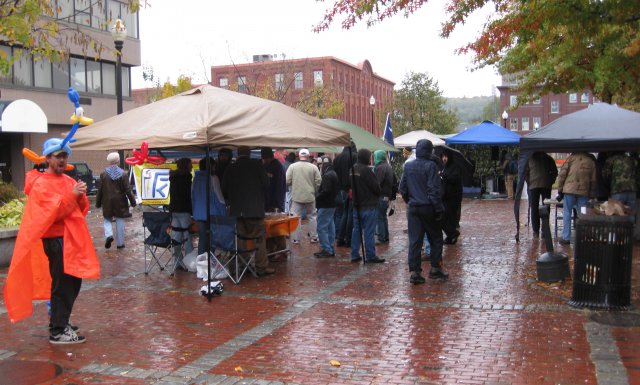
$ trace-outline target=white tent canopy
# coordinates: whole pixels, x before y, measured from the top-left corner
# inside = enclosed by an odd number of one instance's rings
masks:
[[[424,130],[415,130],[397,137],[398,138],[394,138],[394,147],[399,148],[410,147],[415,148],[418,141],[422,139],[427,139],[431,141],[434,146],[441,146],[445,144],[445,141],[434,134],[428,131]]]

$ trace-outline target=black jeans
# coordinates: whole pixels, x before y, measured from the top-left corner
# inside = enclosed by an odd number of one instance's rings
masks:
[[[443,245],[442,226],[441,221],[437,221],[435,212],[433,206],[409,206],[407,212],[409,243],[409,253],[408,257],[409,269],[412,272],[421,272],[421,251],[423,244],[424,233],[426,233],[431,246],[430,261],[431,267],[437,268],[442,266],[442,253]]]
[[[340,224],[337,230],[337,234],[336,241],[347,245],[351,245],[351,237],[353,226],[353,209],[352,200],[348,196],[348,192],[343,190],[338,193],[342,195],[344,199],[343,202],[344,202]]]
[[[530,208],[532,227],[533,233],[539,234],[541,225],[540,220],[539,207],[545,199],[549,199],[551,196],[551,188],[535,188],[528,190],[528,196]]]
[[[63,244],[63,237],[57,238],[46,238],[42,239],[44,251],[49,260],[49,269],[52,280],[51,287],[51,301],[50,334],[54,335],[62,333],[69,323],[70,317],[74,303],[80,291],[82,279],[64,273]]]
[[[443,201],[445,208],[444,217],[442,222],[442,226],[443,230],[448,238],[453,238],[459,235],[459,231],[458,231],[460,219],[461,209],[461,200],[447,200]]]

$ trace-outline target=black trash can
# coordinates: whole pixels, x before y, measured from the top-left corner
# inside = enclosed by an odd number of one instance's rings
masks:
[[[574,253],[575,261],[573,275],[573,284],[572,297],[569,303],[573,307],[614,310],[629,310],[631,300],[631,277],[633,246],[633,217],[624,216],[579,215],[576,226],[575,246]]]

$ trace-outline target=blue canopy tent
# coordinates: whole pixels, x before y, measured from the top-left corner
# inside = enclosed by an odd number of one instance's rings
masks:
[[[469,127],[457,134],[445,139],[446,145],[470,145],[493,146],[517,146],[521,140],[519,135],[490,121],[483,121],[482,123]],[[483,175],[487,177],[487,182],[490,179],[487,175],[482,173],[480,169],[476,169],[481,175],[479,175],[482,184]],[[494,169],[490,174],[497,181],[497,175]]]
[[[500,145],[507,146],[511,145],[516,146],[520,143],[520,136],[517,134],[490,121],[484,121],[477,125],[469,127],[458,134],[445,139],[446,144],[487,145]]]

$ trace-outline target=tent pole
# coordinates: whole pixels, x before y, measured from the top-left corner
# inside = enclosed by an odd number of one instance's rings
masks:
[[[205,187],[206,194],[206,224],[205,237],[207,257],[207,297],[209,302],[211,302],[212,295],[211,290],[211,245],[210,238],[211,240],[210,231],[211,216],[210,209],[211,173],[210,151],[209,145],[208,141],[205,148],[206,166],[205,171],[206,189]],[[199,240],[200,243],[203,240]]]

